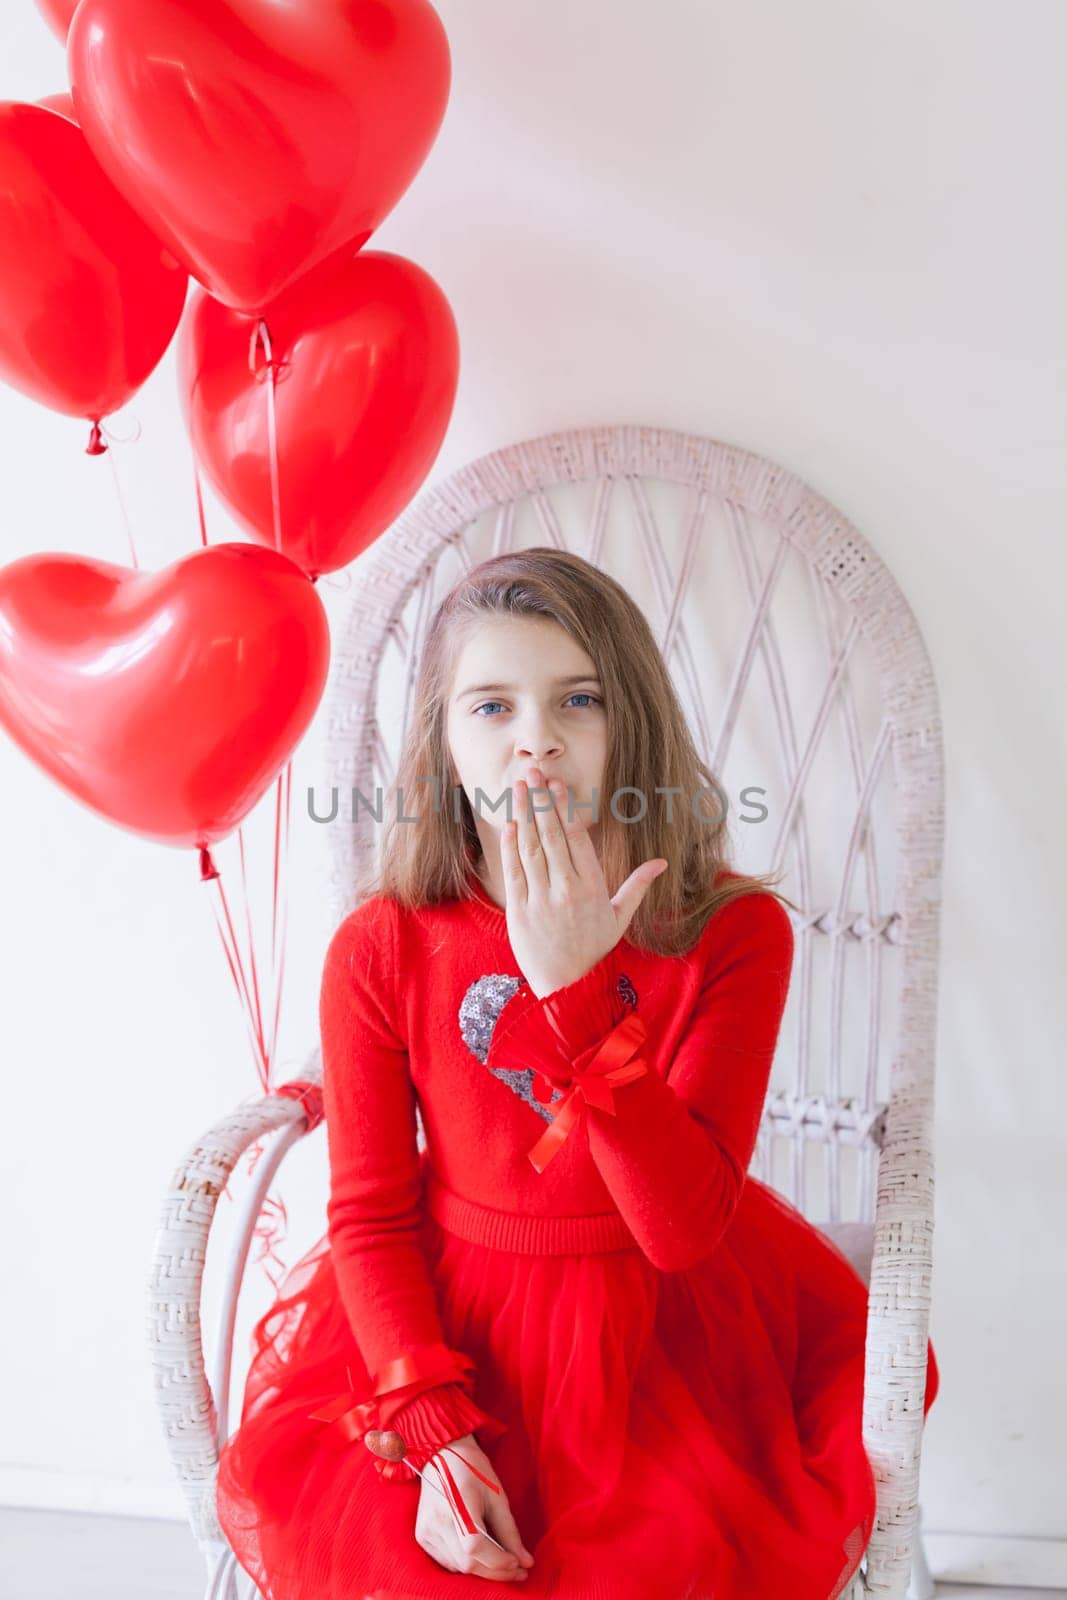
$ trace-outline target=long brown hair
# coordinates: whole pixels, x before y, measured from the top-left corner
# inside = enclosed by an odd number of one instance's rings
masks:
[[[440,603],[428,629],[415,684],[412,719],[399,760],[396,781],[404,801],[403,824],[393,795],[379,867],[361,895],[383,894],[412,910],[447,899],[471,897],[469,876],[482,849],[467,795],[453,780],[447,733],[447,710],[459,654],[471,630],[488,618],[535,618],[556,621],[591,657],[604,690],[608,737],[602,794],[617,795],[616,809],[631,820],[619,821],[607,805],[599,805],[601,868],[612,895],[641,862],[661,857],[670,863],[647,891],[625,934],[633,945],[663,955],[682,955],[694,945],[712,914],[743,894],[766,893],[792,905],[775,887],[783,876],[739,874],[729,866],[726,813],[716,800],[724,791],[698,756],[664,660],[642,611],[618,582],[579,555],[538,545],[487,559],[462,576]],[[690,797],[711,790],[717,816],[695,815]],[[677,789],[670,821],[666,805],[651,802],[657,789]]]

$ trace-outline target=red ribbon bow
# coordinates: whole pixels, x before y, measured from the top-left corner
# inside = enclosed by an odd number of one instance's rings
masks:
[[[332,1446],[339,1448],[362,1439],[366,1432],[380,1429],[380,1420],[377,1400],[373,1398],[357,1404],[354,1393],[341,1393],[321,1408],[308,1414],[309,1419],[330,1424],[325,1436]]]
[[[425,1388],[457,1380],[474,1371],[473,1358],[442,1344],[418,1346],[387,1363],[375,1375],[371,1398],[358,1403],[354,1390],[339,1394],[316,1411],[309,1414],[309,1419],[328,1423],[327,1442],[340,1449],[363,1437],[367,1431],[388,1429],[391,1414],[415,1396],[398,1392],[418,1382]],[[379,1402],[382,1397],[388,1401],[384,1422]]]
[[[538,1172],[543,1171],[573,1129],[586,1102],[611,1114],[615,1113],[613,1090],[646,1074],[649,1070],[647,1063],[637,1052],[647,1039],[647,1030],[638,1014],[632,1011],[598,1044],[590,1047],[574,1059],[572,1080],[567,1092],[552,1110],[553,1122],[528,1153],[528,1157]]]
[[[474,1360],[460,1352],[454,1352],[443,1346],[430,1346],[392,1360],[376,1375],[374,1396],[358,1403],[354,1391],[342,1393],[309,1415],[309,1420],[325,1422],[324,1438],[335,1448],[341,1448],[362,1438],[370,1431],[393,1431],[387,1423],[384,1428],[379,1398],[388,1395],[390,1413],[396,1412],[409,1396],[398,1397],[395,1392],[415,1381],[436,1376],[443,1382],[455,1379],[457,1362],[473,1371]],[[449,1443],[433,1452],[446,1486],[442,1491],[462,1529],[469,1533],[480,1531],[464,1501],[444,1456],[445,1451],[452,1453],[495,1493],[501,1493],[501,1488]],[[402,1464],[421,1478],[420,1470],[402,1457],[398,1460],[378,1458],[377,1468],[382,1476],[399,1477]],[[448,1369],[441,1368],[444,1360]]]

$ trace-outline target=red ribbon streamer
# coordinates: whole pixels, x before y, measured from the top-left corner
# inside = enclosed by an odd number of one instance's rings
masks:
[[[355,1442],[371,1431],[390,1431],[390,1423],[383,1418],[380,1401],[382,1397],[388,1397],[390,1414],[399,1409],[412,1396],[396,1395],[396,1390],[418,1380],[433,1378],[445,1383],[457,1377],[457,1363],[467,1370],[473,1370],[474,1364],[470,1357],[439,1344],[421,1347],[386,1364],[376,1376],[372,1398],[357,1403],[355,1392],[343,1392],[309,1415],[309,1420],[320,1421],[328,1425],[325,1431],[330,1444],[339,1448]],[[442,1455],[446,1450],[457,1456],[471,1472],[496,1493],[501,1493],[500,1487],[449,1443],[433,1453],[445,1482],[443,1492],[462,1529],[470,1534],[479,1530]]]
[[[444,1458],[444,1450],[457,1456],[478,1478],[495,1492],[501,1493],[500,1486],[487,1477],[472,1463],[468,1461],[452,1445],[445,1445],[440,1453],[440,1469],[446,1480],[446,1495],[453,1510],[467,1533],[474,1533],[480,1531],[473,1519],[466,1505]],[[447,1490],[451,1490],[454,1500],[447,1494]]]
[[[591,1046],[574,1059],[571,1086],[552,1111],[553,1122],[528,1153],[529,1159],[538,1172],[542,1172],[572,1131],[586,1102],[611,1114],[615,1113],[613,1090],[646,1074],[649,1070],[646,1061],[637,1053],[647,1039],[647,1030],[637,1012],[630,1012],[599,1045]]]

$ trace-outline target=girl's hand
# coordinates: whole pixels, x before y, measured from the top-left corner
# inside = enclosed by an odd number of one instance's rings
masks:
[[[501,860],[506,896],[507,930],[516,960],[533,994],[539,998],[580,979],[619,942],[653,881],[669,864],[660,857],[638,865],[614,896],[610,898],[597,854],[582,816],[569,814],[572,809],[566,787],[555,779],[546,786],[551,803],[542,802],[531,816],[526,782],[519,780],[513,787],[516,820],[505,823],[501,838]],[[539,767],[529,769],[535,793],[545,794]]]
[[[450,1450],[442,1456],[475,1523],[489,1531],[507,1549],[503,1550],[480,1533],[464,1533],[442,1491],[445,1485],[432,1456],[424,1465],[415,1528],[415,1540],[433,1559],[448,1570],[503,1581],[524,1580],[534,1559],[522,1542],[503,1488],[496,1494]],[[500,1480],[472,1434],[452,1442],[456,1449],[497,1485]]]

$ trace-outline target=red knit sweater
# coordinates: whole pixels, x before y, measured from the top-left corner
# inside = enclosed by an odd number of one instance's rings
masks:
[[[344,920],[330,941],[324,965],[320,1009],[330,1184],[328,1227],[338,1286],[361,1356],[376,1381],[376,1426],[399,1430],[417,1467],[443,1444],[475,1430],[484,1445],[505,1428],[472,1400],[472,1362],[446,1345],[420,1237],[423,1221],[422,1166],[416,1144],[415,1096],[421,1106],[429,1168],[455,1194],[501,1212],[498,1246],[506,1249],[527,1215],[562,1217],[617,1211],[652,1264],[665,1272],[683,1270],[711,1255],[734,1213],[754,1149],[791,972],[794,934],[787,910],[771,895],[747,893],[712,917],[692,950],[674,959],[643,952],[625,938],[579,980],[538,1000],[522,980],[507,937],[506,920],[472,875],[472,900],[451,900],[408,914],[385,896],[372,897]],[[604,1085],[573,1091],[567,1118],[559,1116],[567,1088],[621,1064],[621,1081],[603,1105]],[[533,1115],[530,1100],[549,1098],[568,1135],[551,1150],[558,1124]],[[376,1461],[378,1472],[389,1479],[411,1478],[399,1464]]]

